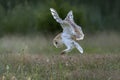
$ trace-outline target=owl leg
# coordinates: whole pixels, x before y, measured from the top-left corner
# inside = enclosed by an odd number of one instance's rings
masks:
[[[64,50],[61,52],[61,56],[62,55],[71,51],[72,49],[72,47],[66,47],[68,48]]]
[[[66,40],[64,43],[67,48],[60,53],[63,54],[70,52],[73,48],[73,45],[70,40]]]
[[[83,52],[83,49],[82,48],[78,43],[74,41],[74,45],[82,55]]]

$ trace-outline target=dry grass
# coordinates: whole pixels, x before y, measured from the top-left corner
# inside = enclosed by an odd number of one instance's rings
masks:
[[[111,33],[107,34],[108,33],[101,33],[103,34],[98,34],[90,37],[86,35],[86,36],[85,40],[80,42],[80,43],[83,47],[85,51],[85,53],[83,54],[79,54],[77,50],[74,50],[70,53],[66,55],[62,56],[58,54],[61,50],[62,49],[57,49],[51,44],[52,40],[53,39],[48,36],[46,37],[37,35],[35,36],[5,36],[0,39],[0,80],[120,80],[120,75],[119,77],[120,71],[120,53],[119,55],[120,50],[120,48],[119,50],[120,45],[119,41],[120,39],[119,35],[115,33]]]
[[[120,78],[119,76],[120,72],[120,62],[119,64],[120,59],[120,55],[118,54],[113,55],[113,54],[108,55],[108,54],[105,55],[95,54],[90,55],[92,54],[76,55],[71,55],[73,56],[67,55],[63,56],[57,55],[53,56],[49,56],[37,54],[33,55],[29,54],[18,55],[12,54],[9,54],[5,55],[1,55],[0,60],[2,65],[1,66],[2,69],[0,71],[2,72],[1,77],[4,76],[9,79],[10,78],[14,76],[19,80],[27,80],[28,77],[32,78],[32,80],[41,80],[39,79],[46,80],[74,80],[72,79],[77,80],[119,80]],[[10,68],[7,68],[8,67]]]

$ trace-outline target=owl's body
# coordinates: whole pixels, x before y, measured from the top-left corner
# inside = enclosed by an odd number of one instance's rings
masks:
[[[64,45],[68,48],[64,50],[60,53],[63,54],[70,52],[73,48],[77,48],[80,53],[83,53],[83,50],[79,44],[78,45],[76,38],[75,40],[75,36],[73,36],[67,35],[63,33],[59,33],[53,40],[53,43],[56,48],[62,47]]]
[[[60,23],[61,27],[62,25],[63,31],[63,32],[57,35],[53,40],[53,44],[57,47],[59,47],[63,45],[63,44],[68,48],[64,50],[63,50],[61,54],[63,54],[69,52],[74,48],[77,48],[80,53],[83,53],[83,49],[81,47],[76,41],[78,40],[82,40],[84,37],[84,35],[82,31],[81,27],[76,24],[75,23],[73,19],[73,15],[71,10],[67,15],[67,17],[63,20],[59,17],[56,11],[52,8],[50,8],[52,14],[54,19],[59,23]]]

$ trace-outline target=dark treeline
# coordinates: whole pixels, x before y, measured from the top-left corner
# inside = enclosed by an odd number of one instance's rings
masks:
[[[69,10],[73,10],[74,17],[75,21],[77,24],[82,26],[84,31],[87,32],[93,32],[100,31],[111,30],[120,31],[120,26],[119,28],[120,22],[120,4],[119,6],[120,0],[73,0],[75,1],[71,0],[0,0],[0,35],[4,34],[13,33],[25,33],[44,32],[54,32],[60,30],[61,30],[61,28],[57,22],[53,19],[51,14],[50,13],[49,8],[52,7],[56,9],[62,18],[63,19],[64,19]]]

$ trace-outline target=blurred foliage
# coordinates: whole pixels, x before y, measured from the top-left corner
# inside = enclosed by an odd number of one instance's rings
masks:
[[[76,23],[82,27],[85,32],[93,32],[107,30],[114,30],[119,31],[120,29],[119,24],[120,26],[120,4],[119,6],[120,0],[73,0],[50,0],[0,0],[0,34],[19,33],[23,33],[23,34],[27,33],[42,32],[48,33],[49,32],[53,32],[60,31],[62,30],[58,23],[54,20],[49,10],[50,7],[52,7],[56,9],[62,19],[64,19],[67,13],[71,10],[73,10],[74,18]]]

